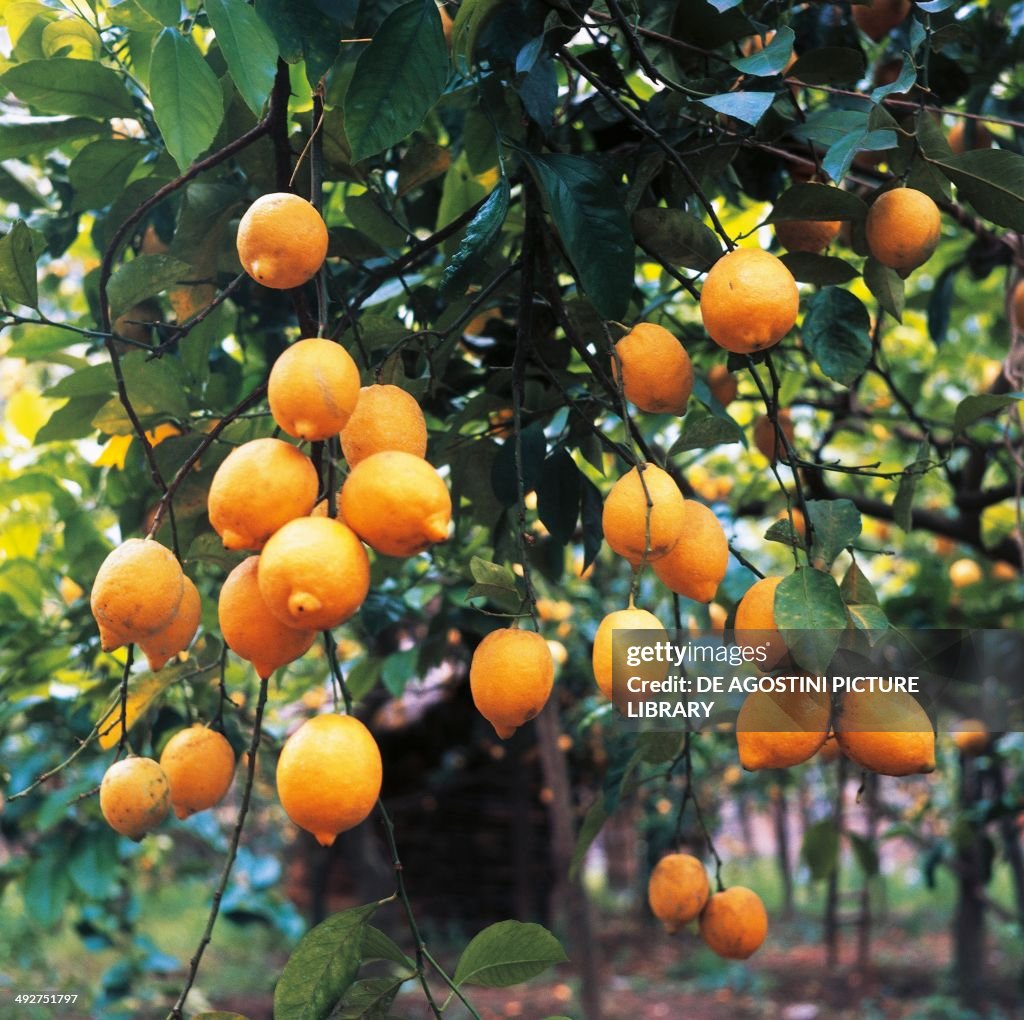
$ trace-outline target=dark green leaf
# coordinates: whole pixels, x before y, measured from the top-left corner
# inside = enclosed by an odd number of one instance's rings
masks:
[[[864,55],[859,49],[826,46],[814,49],[799,58],[789,72],[789,77],[814,85],[837,85],[856,82],[863,77],[866,67]]]
[[[7,357],[15,357],[27,360],[45,360],[48,356],[64,350],[68,347],[82,342],[83,338],[79,334],[53,326],[25,324],[11,331],[12,342],[6,353]]]
[[[386,933],[370,925],[366,925],[364,930],[361,957],[364,961],[369,960],[387,960],[408,968],[413,969],[415,964]]]
[[[393,697],[401,697],[409,681],[416,677],[416,666],[419,650],[416,646],[408,649],[391,654],[384,659],[381,670],[381,678],[386,688]]]
[[[38,295],[36,271],[36,261],[32,233],[24,221],[19,219],[15,221],[9,232],[0,239],[0,295],[12,302],[35,308],[38,304]]]
[[[568,543],[574,534],[579,515],[581,494],[581,482],[582,476],[573,459],[564,449],[557,449],[544,461],[540,483],[537,489],[537,510],[539,518],[555,540],[563,544]]]
[[[796,570],[781,582],[776,591],[774,608],[777,625],[792,656],[800,666],[818,673],[825,672],[836,650],[847,623],[847,614],[837,583],[830,575],[816,569],[804,567]]]
[[[651,764],[667,763],[675,759],[682,749],[683,739],[681,733],[668,730],[654,730],[639,734],[637,741],[637,751],[642,761]]]
[[[860,220],[867,216],[868,206],[858,195],[833,186],[815,183],[795,184],[781,194],[774,204],[770,221],[775,222],[786,220]]]
[[[26,122],[22,120],[15,122],[0,118],[0,160],[20,159],[46,152],[68,142],[96,135],[101,126],[94,120],[75,118],[59,120],[46,120],[38,118]]]
[[[513,506],[519,498],[517,471],[517,445],[515,436],[509,436],[497,452],[493,462],[491,476],[493,491],[504,506]],[[522,430],[519,444],[521,455],[521,470],[524,493],[535,490],[540,481],[546,450],[546,440],[542,424],[535,423]]]
[[[839,182],[845,177],[857,153],[863,151],[882,151],[895,148],[897,144],[897,136],[894,131],[887,129],[866,131],[862,133],[849,135],[834,143],[829,149],[822,160],[822,167],[834,181]]]
[[[865,263],[863,274],[865,283],[878,301],[882,309],[894,317],[897,321],[902,322],[902,316],[905,304],[905,287],[903,278],[894,270],[869,257]]]
[[[467,0],[460,4],[452,28],[452,54],[456,68],[461,74],[468,74],[474,66],[476,43],[480,33],[505,0]]]
[[[804,343],[826,375],[844,385],[850,385],[863,373],[871,357],[870,316],[861,301],[848,291],[835,287],[827,287],[810,298],[801,330]]]
[[[853,544],[860,535],[862,525],[860,513],[850,499],[810,500],[806,505],[811,520],[812,540],[811,556],[813,560],[821,559],[829,567],[845,548]]]
[[[878,856],[875,846],[865,837],[855,832],[846,832],[853,852],[862,871],[868,878],[873,877],[878,874]],[[928,6],[924,3],[919,6]]]
[[[584,556],[582,574],[593,563],[601,547],[603,539],[603,526],[602,522],[603,504],[601,493],[593,483],[583,475],[581,493],[581,520],[583,535],[583,546]]]
[[[353,700],[357,702],[362,701],[374,688],[380,678],[381,670],[381,659],[368,656],[349,669],[346,678],[347,687]]]
[[[805,545],[803,537],[796,531],[788,517],[784,517],[775,521],[767,530],[764,536],[766,540],[781,543],[789,546],[804,549]]]
[[[756,126],[772,104],[775,97],[773,92],[731,92],[698,100],[696,101],[719,113],[734,118],[752,126]]]
[[[333,915],[306,934],[292,953],[277,984],[274,994],[274,1020],[326,1020],[355,979],[359,969],[363,928],[377,908],[377,904],[369,904]]]
[[[810,825],[805,832],[802,849],[802,856],[810,871],[812,879],[819,880],[826,878],[834,871],[838,860],[839,834],[835,822],[831,817]]]
[[[621,192],[601,166],[586,156],[555,154],[542,155],[524,154],[539,183],[552,217],[587,296],[605,319],[616,319],[625,316],[633,284],[633,244]]]
[[[0,82],[26,104],[43,113],[103,118],[135,116],[136,111],[120,77],[112,70],[98,62],[62,57],[31,60],[9,67],[0,77]]]
[[[62,846],[51,846],[46,847],[41,855],[33,860],[21,884],[20,890],[26,915],[36,924],[44,928],[53,928],[61,918],[71,889],[71,882]]]
[[[937,277],[928,300],[927,317],[929,336],[938,345],[943,344],[947,337],[955,291],[956,273],[964,267],[960,261],[944,268]]]
[[[103,394],[73,399],[53,413],[36,435],[34,442],[39,445],[49,442],[81,438],[92,435],[97,431],[91,423],[96,413],[107,401],[107,396]]]
[[[459,246],[442,273],[439,288],[442,298],[451,298],[463,293],[483,259],[499,236],[508,212],[511,189],[507,178],[502,175],[497,185],[468,225]]]
[[[912,527],[912,507],[918,479],[928,469],[930,462],[930,445],[926,439],[920,444],[917,454],[917,458],[905,469],[905,473],[901,475],[896,495],[893,502],[894,522],[905,532],[909,532]]]
[[[1001,226],[1017,231],[1024,231],[1024,192],[1020,183],[1024,180],[1024,157],[1007,149],[992,149],[968,151],[962,154],[933,160],[940,170],[956,185],[960,196],[968,201],[983,216]]]
[[[473,938],[462,953],[453,978],[455,985],[472,984],[488,987],[506,987],[524,982],[546,970],[553,965],[567,960],[564,950],[556,938],[541,925],[508,920],[489,926]]]
[[[895,80],[888,84],[879,86],[873,89],[870,94],[872,102],[879,103],[888,96],[907,92],[916,82],[917,72],[912,56],[904,51],[902,67],[899,74]]]
[[[345,98],[345,126],[355,163],[397,144],[418,128],[443,91],[448,78],[449,60],[439,12],[432,0],[413,0],[399,7],[386,18],[359,59]]]
[[[188,278],[190,269],[189,264],[165,254],[141,255],[121,266],[111,277],[107,291],[112,318],[115,318],[144,299],[159,293],[181,280]]]
[[[685,417],[682,432],[669,451],[669,456],[673,457],[679,453],[695,449],[708,449],[719,445],[743,442],[743,430],[731,419],[709,414],[702,414],[692,409]]]
[[[968,396],[962,400],[956,408],[954,420],[954,432],[958,434],[962,433],[972,424],[980,419],[994,415],[1017,400],[1024,399],[1024,394],[981,394]]]
[[[637,243],[645,250],[671,264],[701,271],[709,269],[722,255],[722,245],[717,235],[698,218],[678,208],[649,207],[636,210],[632,217],[632,228]]]
[[[119,865],[117,835],[112,831],[99,830],[91,831],[85,830],[76,838],[67,861],[68,874],[75,887],[84,895],[94,900],[105,901],[116,894]]]
[[[781,260],[797,281],[822,286],[842,284],[856,278],[859,274],[855,268],[843,259],[837,257],[807,252],[787,252],[781,256]]]
[[[853,562],[847,571],[840,586],[840,593],[846,605],[878,606],[878,597],[872,584],[856,562]]]
[[[75,156],[68,169],[69,179],[75,192],[72,208],[77,211],[104,208],[112,202],[123,188],[129,176],[139,161],[147,153],[147,148],[135,141],[115,139],[101,139],[87,145]]]
[[[219,82],[193,41],[173,28],[166,28],[160,32],[154,45],[150,68],[150,86],[155,118],[168,151],[183,171],[211,145],[222,122],[224,113],[223,95]]]
[[[315,86],[329,69],[337,57],[343,28],[334,13],[341,5],[324,10],[316,0],[257,0],[256,11],[270,27],[277,41],[282,58],[292,65],[305,60],[306,75],[310,84]]]
[[[387,1020],[391,1017],[390,1008],[402,985],[414,975],[409,975],[404,977],[380,977],[363,979],[355,982],[351,987],[340,1010],[332,1015],[332,1020]]]
[[[570,878],[575,879],[578,874],[590,847],[610,815],[605,808],[603,796],[598,796],[587,812],[580,827],[569,871]]]
[[[761,50],[749,56],[731,60],[732,66],[745,74],[764,77],[777,75],[783,72],[792,55],[795,36],[792,29],[784,26],[777,30],[769,43]]]
[[[278,53],[278,45],[267,24],[245,0],[205,0],[205,10],[227,62],[229,72],[240,94],[248,107],[259,116],[272,88],[276,72]]]

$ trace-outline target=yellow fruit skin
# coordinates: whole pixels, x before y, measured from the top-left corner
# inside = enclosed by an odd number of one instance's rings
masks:
[[[515,730],[539,714],[550,696],[554,680],[554,661],[546,641],[536,632],[502,627],[488,634],[476,648],[470,665],[470,684],[472,696],[477,709],[494,727],[500,739],[509,739]]]
[[[288,522],[271,537],[259,558],[257,574],[259,590],[269,611],[283,624],[300,629],[317,631],[333,628],[348,620],[361,606],[369,591],[369,562],[365,549],[354,531],[342,522],[325,517],[304,517]]]
[[[968,150],[967,139],[968,132],[966,120],[958,120],[949,131],[947,142],[954,154],[961,155]],[[970,148],[974,150],[980,150],[990,148],[994,145],[995,139],[982,123],[975,122],[973,129],[973,139]]]
[[[788,768],[805,762],[821,749],[827,738],[831,708],[829,695],[825,693],[804,693],[792,690],[784,692],[751,692],[745,699],[736,720],[736,737],[741,765],[748,770]]]
[[[377,743],[365,725],[353,716],[326,714],[309,719],[290,736],[282,749],[276,771],[277,792],[282,807],[296,825],[312,833],[321,845],[330,846],[338,834],[359,825],[372,811],[379,797],[382,781],[382,761]]]
[[[702,861],[691,855],[677,853],[664,856],[654,868],[648,883],[648,901],[653,913],[663,924],[668,934],[673,934],[700,914],[709,899],[710,889],[706,871]]]
[[[949,574],[951,584],[956,588],[962,588],[981,582],[984,577],[983,571],[977,562],[968,558],[962,558],[950,565]]]
[[[185,575],[183,581],[183,593],[177,612],[169,624],[152,634],[138,640],[139,647],[145,655],[151,671],[157,671],[163,667],[169,659],[188,648],[196,634],[201,619],[201,599],[194,583]]]
[[[650,546],[646,561],[652,562],[665,555],[672,549],[681,537],[685,521],[684,499],[675,481],[663,470],[652,464],[645,464],[642,482],[638,469],[634,467],[614,484],[604,504],[602,519],[604,537],[613,551],[627,559],[635,566],[643,560],[647,536],[648,493],[653,504],[650,509]]]
[[[851,692],[844,695],[835,726],[836,737],[841,750],[853,761],[864,768],[884,775],[901,776],[935,771],[935,741],[931,722],[918,701],[909,693]]]
[[[382,451],[359,462],[349,475],[342,488],[339,506],[345,522],[378,553],[398,557],[412,556],[447,538],[452,511],[451,498],[444,481],[433,466],[421,458],[401,451]]]
[[[678,339],[661,326],[645,322],[637,325],[616,344],[616,352],[612,359],[612,373],[615,378],[621,361],[623,391],[626,398],[640,409],[650,413],[684,414],[693,388],[693,370],[689,356]]]
[[[742,886],[735,886],[712,895],[700,917],[700,934],[709,947],[718,955],[727,959],[740,960],[749,958],[763,943],[767,935],[768,921],[767,913],[760,897],[750,889]]]
[[[244,269],[254,280],[271,289],[286,289],[298,287],[313,277],[322,265],[327,254],[329,240],[327,228],[319,213],[308,201],[290,193],[273,193],[262,196],[251,205],[240,221],[236,240],[238,255]]]
[[[822,253],[839,235],[841,225],[840,221],[795,221],[781,221],[775,224],[775,231],[778,242],[790,252]]]
[[[180,731],[169,740],[160,756],[160,763],[170,786],[170,802],[178,818],[183,819],[194,813],[213,807],[223,799],[231,784],[235,770],[235,756],[231,745],[223,735],[200,724],[195,724],[190,728]]]
[[[952,733],[955,745],[962,755],[970,757],[982,754],[988,749],[990,740],[987,727],[983,721],[976,719],[966,719],[957,724]]]
[[[109,651],[121,645],[131,643],[156,632],[171,622],[181,602],[184,586],[184,575],[178,562],[171,551],[153,539],[133,539],[125,541],[108,555],[100,567],[93,584],[90,600],[92,612],[99,628],[103,651]]]
[[[754,443],[759,452],[764,456],[774,465],[780,460],[788,462],[785,446],[778,434],[770,418],[762,415],[755,421],[753,431]],[[780,409],[777,416],[779,428],[784,436],[792,443],[795,433],[791,417],[787,409]]]
[[[928,260],[938,245],[941,235],[941,216],[938,208],[930,197],[919,191],[909,188],[898,188],[881,194],[871,206],[865,224],[866,240],[872,256],[883,265],[905,273],[918,267]]]
[[[694,500],[684,500],[684,524],[681,538],[667,554],[653,563],[654,572],[670,590],[699,602],[710,603],[727,571],[729,552],[726,535],[713,511],[705,505]]]
[[[725,365],[714,365],[708,373],[707,382],[711,393],[723,407],[727,407],[736,397],[738,392],[738,383],[735,377]]]
[[[114,763],[105,773],[100,786],[100,808],[104,818],[115,831],[134,840],[138,840],[161,823],[169,811],[169,783],[160,765],[152,759],[140,757],[130,757]]]
[[[221,633],[229,648],[241,658],[252,663],[260,679],[267,679],[277,669],[304,655],[316,639],[316,632],[296,629],[281,622],[269,609],[260,593],[257,577],[259,556],[250,556],[231,571],[222,587],[218,603],[218,616]]]
[[[819,750],[818,755],[820,759],[823,763],[830,763],[836,760],[840,756],[841,752],[837,741],[835,737],[834,732],[830,732]]]
[[[218,468],[213,478],[208,498],[208,513],[211,524],[220,536],[226,549],[259,551],[274,532],[290,520],[308,515],[315,504],[319,482],[313,462],[294,446],[273,437],[251,440],[233,450]]]
[[[384,451],[400,451],[422,458],[426,455],[428,435],[423,412],[412,395],[399,387],[387,384],[377,384],[361,388],[355,410],[341,433],[342,452],[351,468],[372,455]]]
[[[795,323],[799,308],[799,292],[792,274],[777,257],[760,249],[735,249],[719,259],[708,273],[701,292],[700,307],[705,329],[710,337],[722,348],[735,353],[752,353],[775,345],[786,335]]]
[[[658,618],[647,610],[629,608],[608,613],[602,620],[596,632],[592,652],[592,665],[596,683],[606,697],[613,701],[613,677],[614,669],[613,646],[613,633],[617,630],[649,630],[658,632],[651,635],[651,642],[668,640],[668,635]],[[644,681],[654,681],[663,680],[667,674],[667,663],[645,662],[636,668],[630,668],[629,674],[638,676]],[[622,691],[624,696],[629,692]]]
[[[297,341],[277,358],[269,374],[267,396],[271,413],[276,423],[289,435],[307,441],[322,441],[341,432],[355,410],[360,393],[358,368],[346,350],[335,342],[322,338],[308,338]]]
[[[761,665],[769,667],[778,662],[788,652],[775,623],[774,604],[776,589],[784,578],[776,576],[769,576],[758,581],[746,592],[737,607],[734,622],[736,644],[747,646],[767,645],[767,658]]]

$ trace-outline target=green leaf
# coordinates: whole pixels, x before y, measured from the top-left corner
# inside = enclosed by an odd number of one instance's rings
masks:
[[[367,924],[364,929],[361,957],[363,961],[372,960],[387,960],[411,969],[415,969],[415,964],[387,934],[373,926]]]
[[[730,61],[733,67],[745,74],[766,77],[777,75],[783,72],[792,55],[795,36],[793,30],[785,26],[778,29],[770,42],[759,51],[749,56]]]
[[[166,254],[149,255],[141,255],[129,262],[124,263],[112,276],[108,285],[107,292],[112,318],[115,318],[144,299],[159,293],[190,275],[190,265]]]
[[[701,271],[709,269],[722,255],[722,245],[717,235],[699,219],[678,208],[649,207],[636,210],[632,218],[632,228],[635,239],[642,248],[670,264]]]
[[[691,409],[685,417],[683,431],[669,450],[669,457],[693,449],[708,449],[719,445],[743,442],[743,431],[731,418],[704,413]]]
[[[847,571],[840,586],[840,593],[846,605],[879,606],[878,597],[872,584],[856,562],[853,562]]]
[[[961,434],[973,423],[985,417],[994,415],[1017,400],[1024,399],[1024,394],[1018,393],[1008,394],[987,394],[971,395],[963,399],[956,408],[954,419],[954,430],[955,434]]]
[[[838,257],[806,252],[787,252],[781,256],[781,260],[797,281],[820,286],[835,285],[848,282],[860,275],[854,266]]]
[[[548,208],[586,294],[601,316],[607,319],[623,318],[627,310],[633,283],[633,242],[621,192],[602,166],[587,156],[559,154],[538,155],[523,153],[525,159],[538,180]]]
[[[836,85],[854,83],[863,77],[866,67],[866,63],[863,53],[858,49],[825,46],[814,49],[799,58],[790,70],[788,76],[813,85]]]
[[[997,224],[1015,231],[1024,232],[1024,192],[1021,187],[1024,176],[1024,157],[1007,149],[994,148],[970,151],[960,154],[932,160],[952,183],[956,185],[960,197],[965,199],[983,216]]]
[[[355,980],[360,964],[360,953],[364,927],[379,905],[374,903],[335,914],[308,932],[295,948],[285,966],[274,992],[274,1020],[326,1020]]]
[[[503,0],[467,0],[459,6],[452,28],[452,53],[456,69],[465,76],[474,67],[476,43],[480,33],[487,23],[505,1]]]
[[[816,569],[803,567],[796,570],[781,582],[776,591],[774,609],[777,625],[791,654],[798,664],[817,673],[825,673],[847,625],[847,614],[837,583],[830,575]]]
[[[68,142],[96,135],[101,126],[94,120],[79,118],[71,118],[60,120],[49,120],[35,118],[28,121],[20,120],[13,122],[0,118],[0,161],[15,158],[22,159],[52,150]]]
[[[785,220],[864,220],[868,211],[867,204],[857,195],[834,186],[816,183],[795,184],[780,195],[773,206],[770,222],[777,222]]]
[[[181,5],[179,0],[121,0],[121,2],[109,4],[109,15],[112,23],[141,31],[150,32],[178,24],[181,14]]]
[[[113,830],[107,831],[101,829],[96,831],[84,830],[76,837],[67,860],[68,873],[75,887],[84,895],[94,900],[105,901],[116,894],[119,869],[118,840]]]
[[[588,850],[610,816],[606,809],[603,796],[598,796],[587,812],[580,827],[569,870],[570,879],[575,880],[586,857]]]
[[[670,762],[680,753],[684,739],[680,733],[669,730],[655,730],[642,733],[637,737],[637,752],[641,761],[650,764],[657,764]]]
[[[805,832],[801,854],[810,871],[812,879],[819,880],[826,878],[834,871],[838,860],[839,834],[835,822],[831,817],[810,825]]]
[[[41,37],[42,49],[47,58],[62,56],[82,60],[99,60],[102,47],[99,35],[94,28],[81,18],[62,18],[47,25],[43,30]]]
[[[913,501],[919,477],[927,470],[930,464],[930,445],[926,439],[920,444],[917,454],[917,458],[905,469],[905,473],[901,475],[896,495],[893,502],[894,522],[905,532],[909,532],[912,528],[912,513]]]
[[[384,21],[365,50],[360,55],[344,103],[346,132],[352,151],[352,160],[358,162],[393,146],[417,130],[444,90],[449,73],[449,59],[439,12],[433,0],[411,0],[392,12]]]
[[[0,82],[30,107],[47,114],[64,114],[102,119],[113,117],[133,117],[136,112],[130,96],[121,79],[113,70],[97,62],[79,60],[67,57],[56,57],[51,59],[29,60],[11,67],[0,76]]]
[[[847,547],[854,543],[861,533],[862,524],[860,513],[850,499],[832,499],[830,500],[810,500],[806,505],[811,520],[812,540],[811,556],[813,560],[821,559],[829,567]]]
[[[36,271],[36,258],[31,230],[23,220],[18,219],[14,223],[9,232],[0,239],[0,295],[13,302],[34,308],[38,306],[38,293]]]
[[[453,978],[455,985],[472,984],[488,987],[506,987],[524,982],[546,970],[553,965],[567,961],[566,954],[557,939],[541,925],[508,920],[491,925],[475,936],[462,953]]]
[[[929,337],[939,346],[946,341],[955,293],[956,274],[963,268],[964,264],[958,261],[945,267],[936,278],[928,300],[927,317]]]
[[[470,566],[470,571],[473,578],[477,583],[494,585],[502,587],[514,588],[516,584],[515,574],[507,567],[503,565],[484,560],[480,557],[472,556]]]
[[[573,459],[564,449],[557,449],[544,461],[540,482],[537,489],[537,510],[540,520],[556,541],[565,544],[571,540],[579,517],[582,476]]]
[[[273,86],[279,52],[277,41],[267,24],[245,0],[205,0],[205,10],[227,62],[229,72],[243,100],[256,116],[260,115]]]
[[[34,440],[35,446],[50,442],[81,438],[92,435],[97,431],[92,424],[92,420],[98,411],[107,401],[107,394],[100,394],[70,400],[67,404],[56,410],[37,433]]]
[[[381,678],[388,691],[396,698],[401,696],[410,680],[414,679],[416,675],[416,667],[419,651],[418,647],[414,647],[388,655],[383,661],[381,671]]]
[[[535,423],[522,430],[519,443],[523,489],[524,493],[534,491],[540,482],[546,451],[546,440],[541,423]],[[498,450],[492,465],[491,480],[494,493],[504,506],[513,506],[519,498],[516,468],[516,453],[517,445],[515,436],[509,436]]]
[[[883,265],[870,256],[865,263],[863,273],[865,283],[879,302],[880,307],[894,317],[897,321],[902,322],[902,316],[905,304],[905,287],[903,278],[894,270]]]
[[[440,280],[439,289],[441,297],[447,299],[461,295],[481,263],[499,236],[508,212],[510,201],[510,185],[506,177],[502,176],[496,186],[468,225],[458,248],[445,267]]]
[[[822,160],[822,168],[833,180],[838,182],[844,179],[857,153],[864,151],[882,151],[895,148],[897,144],[897,135],[893,130],[881,129],[851,134],[834,143],[828,150]]]
[[[402,985],[415,975],[407,975],[402,977],[382,977],[363,979],[355,982],[351,987],[340,1010],[332,1015],[332,1020],[387,1020],[391,1017],[390,1008]]]
[[[470,569],[475,583],[467,590],[466,599],[485,598],[503,611],[516,613],[521,610],[525,597],[519,587],[517,579],[510,569],[502,565],[490,562],[474,555],[471,560]]]
[[[185,170],[213,142],[224,116],[223,94],[218,80],[192,40],[173,28],[166,28],[160,32],[154,45],[150,69],[150,86],[155,118],[167,149],[181,170]]]
[[[855,832],[847,832],[846,834],[850,842],[851,847],[859,865],[865,876],[870,878],[878,874],[878,856],[875,846],[865,837]]]
[[[802,335],[804,343],[825,374],[839,383],[849,386],[865,371],[871,356],[871,343],[869,335],[870,317],[862,302],[847,290],[835,287],[827,287],[810,298],[802,326]]]
[[[40,856],[33,860],[21,883],[20,890],[26,915],[41,927],[52,928],[59,922],[71,890],[71,883],[63,846],[49,844]]]
[[[332,14],[333,5],[319,0],[256,0],[256,11],[270,27],[278,43],[282,59],[291,64],[305,61],[306,77],[314,87],[326,73],[337,58],[342,32],[340,23]]]
[[[136,141],[116,139],[101,139],[84,146],[72,161],[68,169],[69,180],[75,192],[72,205],[74,211],[103,208],[110,204],[121,191],[138,162],[148,151],[147,147]]]
[[[902,67],[899,74],[895,80],[888,84],[875,87],[870,94],[872,102],[879,103],[888,96],[907,92],[916,83],[917,73],[915,64],[912,55],[904,51]]]
[[[581,495],[581,522],[583,534],[583,549],[584,555],[582,573],[593,563],[600,550],[603,539],[603,501],[599,488],[583,475]]]
[[[209,1011],[193,1014],[192,1020],[250,1020],[245,1015],[234,1012],[217,1010],[219,1011]]]
[[[701,104],[717,112],[741,121],[751,126],[756,126],[773,103],[775,96],[773,92],[730,92],[697,100]]]

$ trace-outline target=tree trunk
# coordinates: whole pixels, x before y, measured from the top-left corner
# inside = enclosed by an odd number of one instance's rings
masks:
[[[783,900],[782,907],[782,916],[787,919],[793,917],[794,893],[788,826],[788,802],[784,786],[781,781],[777,785],[778,795],[773,802],[776,854],[776,860],[782,885]]]
[[[839,919],[838,915],[839,901],[839,885],[841,865],[841,856],[837,853],[835,866],[827,881],[827,887],[823,928],[823,933],[826,951],[826,964],[828,968],[835,968],[839,961]],[[847,769],[846,756],[840,755],[836,761],[837,782],[838,786],[834,811],[834,818],[837,832],[841,834],[844,826],[844,800]]]
[[[1015,904],[1018,921],[1022,935],[1024,935],[1024,855],[1021,844],[1020,832],[1016,824],[1013,814],[1004,811],[999,820],[1000,835],[1004,846],[1004,855],[1011,871],[1015,897]],[[1002,803],[1006,790],[1002,758],[998,753],[993,752],[991,771],[993,787],[993,802]]]
[[[569,776],[564,754],[558,747],[559,725],[556,705],[551,700],[535,721],[544,781],[552,794],[549,804],[549,818],[555,878],[552,900],[553,917],[560,919],[560,928],[570,934],[569,956],[576,961],[580,982],[584,1020],[601,1020],[602,1012],[598,947],[594,937],[589,900],[578,877],[574,882],[569,879],[569,870],[576,839]]]
[[[872,921],[872,888],[875,877],[865,872],[863,884],[860,895],[860,905],[858,921],[857,964],[859,971],[866,972],[870,966],[870,952]],[[864,795],[865,817],[865,829],[864,838],[869,847],[876,849],[878,817],[878,775],[869,772],[865,778]]]
[[[985,906],[983,898],[983,883],[984,867],[982,841],[975,835],[962,841],[958,854],[958,899],[953,926],[955,976],[959,990],[959,998],[965,1008],[983,1012],[985,937]],[[981,777],[973,758],[961,756],[960,807],[962,812],[968,811],[979,799]]]

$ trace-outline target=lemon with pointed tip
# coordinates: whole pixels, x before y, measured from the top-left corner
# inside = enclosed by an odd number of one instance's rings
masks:
[[[323,218],[310,202],[293,193],[279,192],[263,195],[252,203],[239,222],[236,243],[239,260],[249,276],[264,286],[274,289],[288,289],[300,286],[312,278],[322,266],[328,252],[329,236]]]
[[[824,692],[802,692],[792,682],[788,689],[780,691],[752,691],[744,700],[736,720],[736,738],[741,765],[748,770],[789,768],[808,760],[822,748],[828,735],[831,704],[830,696]]]
[[[368,817],[379,798],[383,775],[381,755],[377,743],[365,725],[353,716],[332,714],[314,716],[301,725],[286,741],[281,751],[276,772],[277,793],[282,807],[296,825],[312,833],[321,845],[330,847],[338,834],[354,827]]]
[[[618,379],[620,363],[624,396],[644,412],[684,415],[693,387],[693,369],[689,355],[678,339],[666,329],[654,323],[640,322],[617,342],[612,360],[612,375]]]
[[[664,556],[652,563],[653,571],[670,590],[699,602],[707,603],[712,601],[727,571],[729,554],[728,541],[721,524],[712,509],[694,500],[686,499],[684,503],[685,514],[682,534],[676,545]]]
[[[735,639],[738,645],[764,649],[766,658],[759,661],[762,666],[771,667],[787,654],[787,649],[777,626],[774,607],[777,588],[784,579],[780,576],[769,576],[759,580],[748,589],[737,607],[734,622]]]
[[[652,631],[650,641],[643,644],[668,641],[668,635],[658,618],[648,611],[631,606],[626,609],[611,612],[603,618],[596,631],[592,652],[592,666],[596,683],[606,697],[613,700],[613,679],[615,672],[614,646],[613,641],[615,631]],[[636,675],[643,681],[663,681],[667,673],[666,662],[644,661],[636,669],[630,668],[630,675]],[[620,670],[626,669],[623,655],[617,664]]]
[[[182,820],[193,814],[213,807],[222,801],[233,780],[236,763],[234,752],[230,744],[222,734],[197,723],[173,735],[164,748],[159,763],[167,778],[170,788],[170,803],[177,817]]]
[[[101,813],[111,828],[119,833],[137,841],[160,824],[167,815],[170,803],[168,778],[157,761],[149,758],[132,756],[116,762],[107,769],[101,782],[99,796]]]
[[[645,558],[651,563],[668,553],[681,538],[686,518],[684,498],[675,481],[661,468],[649,463],[643,466],[643,480],[636,466],[616,481],[605,500],[602,516],[602,526],[605,539],[613,550],[636,566]]]
[[[139,647],[146,657],[150,669],[155,672],[159,670],[171,659],[188,648],[196,634],[201,618],[201,600],[198,590],[190,578],[183,576],[183,594],[177,611],[171,621],[164,627],[150,635],[138,639]]]
[[[844,693],[835,726],[836,740],[844,754],[857,764],[871,771],[890,776],[903,776],[934,771],[936,765],[934,732],[930,719],[917,699],[907,692],[864,691]]]
[[[547,643],[539,633],[515,628],[500,628],[487,635],[477,647],[472,658],[470,670],[470,684],[472,696],[477,709],[493,726],[500,739],[509,739],[518,728],[539,714],[550,696],[554,680],[554,661]]]

